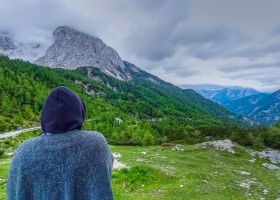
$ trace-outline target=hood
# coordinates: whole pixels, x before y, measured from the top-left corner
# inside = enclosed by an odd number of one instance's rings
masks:
[[[79,96],[66,87],[62,86],[53,90],[46,100],[43,107],[41,118],[41,126],[43,131],[54,134],[58,134],[77,129],[80,130],[83,124],[85,117],[86,113],[86,109],[85,105]]]

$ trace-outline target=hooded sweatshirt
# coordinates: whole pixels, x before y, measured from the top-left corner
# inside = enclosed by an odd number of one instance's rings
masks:
[[[22,143],[15,153],[12,160],[10,168],[7,186],[7,192],[8,200],[109,200],[113,199],[113,195],[111,183],[113,158],[105,138],[100,133],[93,131],[84,131],[80,130],[84,121],[86,112],[85,106],[80,97],[66,87],[57,87],[49,96],[45,102],[42,111],[41,124],[43,133],[39,136]]]

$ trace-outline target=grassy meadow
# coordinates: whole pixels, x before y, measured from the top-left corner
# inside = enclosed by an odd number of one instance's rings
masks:
[[[113,186],[115,199],[135,200],[150,199],[205,199],[209,200],[213,199],[270,199],[274,200],[280,197],[280,170],[270,170],[262,166],[262,164],[269,161],[252,158],[247,148],[237,146],[235,154],[215,150],[210,148],[204,150],[199,144],[186,146],[180,144],[176,150],[157,146],[110,146],[112,152],[116,152],[122,155],[117,160],[128,167],[113,171]],[[6,199],[6,182],[12,153],[23,140],[36,136],[38,132],[26,133],[14,138],[0,140],[1,148],[5,150],[0,159],[0,199]]]

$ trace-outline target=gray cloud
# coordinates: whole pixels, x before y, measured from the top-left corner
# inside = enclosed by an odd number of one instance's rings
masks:
[[[280,87],[279,83],[280,75],[277,71],[280,65],[280,27],[279,22],[280,14],[278,10],[280,6],[280,1],[274,0],[267,2],[260,0],[249,0],[245,1],[239,0],[230,1],[218,0],[207,1],[201,0],[134,0],[82,0],[78,1],[72,0],[10,0],[1,2],[0,7],[0,15],[1,31],[7,31],[12,32],[16,40],[21,43],[31,44],[40,42],[41,46],[36,55],[30,51],[29,59],[43,53],[52,41],[51,33],[58,25],[68,25],[101,38],[106,43],[118,51],[123,59],[127,60],[162,78],[175,84],[194,83],[207,83],[227,85],[240,85],[253,87],[263,90]]]
[[[258,72],[258,70],[265,68],[279,68],[280,70],[280,60],[274,60],[270,61],[263,62],[259,61],[255,62],[254,61],[251,63],[240,64],[234,65],[223,65],[218,68],[224,72],[230,73],[247,70],[253,70],[257,72]]]

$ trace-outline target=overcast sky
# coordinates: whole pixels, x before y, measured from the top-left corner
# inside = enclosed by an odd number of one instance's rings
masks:
[[[51,41],[51,33],[57,26],[68,25],[101,38],[107,44],[117,50],[122,58],[163,79],[178,85],[183,84],[204,84],[237,85],[251,87],[264,91],[280,89],[280,0],[274,0],[186,0],[57,0],[1,0],[0,7],[0,22],[2,31],[11,31],[20,42],[41,42],[43,47],[47,47]]]

